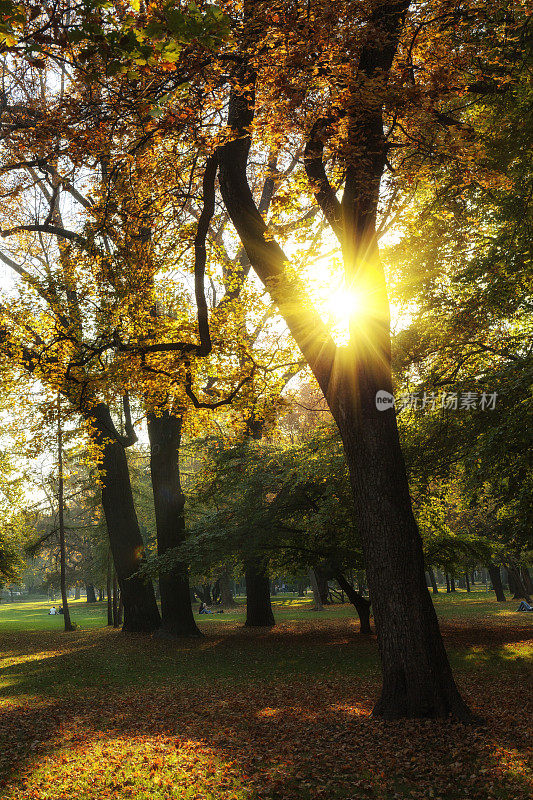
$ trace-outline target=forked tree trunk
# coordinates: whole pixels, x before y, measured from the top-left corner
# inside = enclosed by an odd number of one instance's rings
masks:
[[[513,583],[514,594],[513,599],[524,599],[527,603],[531,604],[532,600],[530,595],[522,580],[519,567],[514,563],[507,566],[510,584]]]
[[[353,587],[341,572],[337,572],[335,577],[341,588],[346,594],[350,602],[355,608],[359,617],[360,625],[360,632],[363,634],[371,634],[372,630],[370,624],[370,614],[371,602],[357,591]]]
[[[268,571],[264,565],[256,559],[249,558],[245,564],[246,596],[246,606],[247,612],[245,626],[250,627],[271,627],[275,625],[275,621],[272,609],[270,595],[270,584]]]
[[[491,581],[493,589],[495,592],[497,602],[506,602],[506,599],[503,587],[501,575],[501,571],[500,567],[493,564],[489,564],[488,568]]]
[[[255,204],[247,176],[255,98],[255,74],[244,53],[229,101],[228,128],[232,135],[219,151],[220,185],[224,202],[251,263],[279,309],[323,391],[342,438],[353,491],[356,525],[362,545],[377,632],[383,675],[382,693],[373,713],[391,719],[406,716],[472,718],[455,685],[438,626],[438,622],[425,581],[422,542],[413,514],[392,399],[389,310],[384,272],[377,246],[376,217],[386,152],[382,107],[385,97],[366,104],[357,82],[345,109],[349,150],[342,203],[329,183],[322,157],[329,121],[317,119],[307,142],[304,164],[313,192],[332,230],[342,246],[347,284],[369,295],[370,301],[363,317],[350,325],[350,346],[338,349],[317,312],[311,307],[301,285],[286,271],[286,256],[274,240]],[[367,39],[358,56],[359,76],[369,85],[384,86],[393,62],[408,0],[400,0],[396,3],[374,4]],[[266,5],[256,0],[244,0],[245,28],[250,49],[265,22]],[[387,401],[377,410],[377,398]]]
[[[174,415],[165,410],[159,416],[152,412],[148,414],[148,431],[150,443],[150,463],[156,522],[158,556],[164,556],[170,549],[180,547],[186,539],[186,531],[184,510],[185,498],[181,488],[179,453],[181,441],[182,418]],[[172,567],[160,570],[159,579],[161,599],[162,633],[171,636],[197,636],[201,635],[194,619],[190,596],[188,565],[181,560],[174,563]]]
[[[433,593],[436,594],[439,592],[437,584],[434,571],[432,567],[428,567],[428,572],[430,579],[431,584]]]
[[[140,531],[134,504],[125,449],[111,417],[109,409],[103,402],[91,409],[87,415],[95,441],[100,448],[101,456],[99,467],[102,486],[102,500],[113,559],[119,582],[124,611],[124,621],[123,630],[127,632],[153,632],[160,627],[160,618],[152,583],[137,574],[144,561],[144,545]]]

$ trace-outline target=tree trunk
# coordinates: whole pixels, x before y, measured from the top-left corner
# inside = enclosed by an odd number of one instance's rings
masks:
[[[58,393],[57,404],[57,435],[58,457],[58,510],[59,532],[60,554],[60,580],[64,625],[64,631],[69,632],[74,630],[70,617],[66,580],[66,549],[64,515],[64,483],[63,460],[63,438],[60,396]]]
[[[246,604],[247,612],[245,626],[250,627],[273,627],[275,624],[271,603],[268,571],[265,566],[255,559],[248,559],[245,564],[246,596]]]
[[[221,603],[224,608],[235,608],[237,604],[234,599],[231,584],[231,574],[227,565],[225,565],[224,569],[220,576],[220,589]]]
[[[124,443],[113,422],[107,405],[100,403],[87,413],[94,439],[102,454],[99,467],[102,486],[102,500],[113,559],[119,582],[124,611],[124,621],[123,630],[127,632],[153,632],[160,627],[160,618],[152,583],[137,574],[144,561],[144,546],[134,505]]]
[[[335,576],[338,583],[341,588],[346,594],[350,602],[355,608],[359,617],[360,625],[360,632],[363,634],[371,634],[372,630],[370,624],[370,614],[371,602],[361,594],[357,592],[341,572],[339,570]]]
[[[86,584],[86,599],[87,603],[96,603],[97,599],[94,586],[93,584]]]
[[[439,590],[437,584],[434,571],[432,567],[428,567],[428,573],[429,575],[432,588],[433,594],[437,594]]]
[[[123,622],[124,608],[122,592],[120,588],[120,583],[119,585],[119,593],[118,616],[118,627],[122,626]]]
[[[504,593],[502,581],[501,576],[501,571],[499,567],[491,563],[488,567],[489,573],[493,588],[495,592],[496,596],[496,600],[499,602],[506,602],[506,598]]]
[[[112,607],[112,611],[113,627],[118,628],[120,623],[119,622],[119,592],[117,576],[115,570],[113,570],[113,590]]]
[[[311,567],[309,570],[309,579],[313,594],[314,602],[314,610],[319,612],[323,611],[323,606],[321,600],[319,588],[315,570]]]
[[[517,580],[517,571],[508,566],[507,569],[507,575],[509,590],[512,595],[512,599],[523,599],[523,593],[520,584]]]
[[[456,591],[455,582],[455,576],[453,575],[451,575],[450,580],[450,592],[454,592]]]
[[[305,595],[305,581],[301,579],[297,581],[297,586],[298,596],[300,597],[304,597]]]
[[[80,598],[80,588],[79,584],[76,584],[75,589],[75,594],[74,598],[75,600],[79,600]]]
[[[519,567],[515,564],[507,564],[510,586],[512,581],[514,592],[513,599],[523,599],[530,604],[532,603],[531,597],[522,580]]]
[[[208,583],[202,584],[201,589],[201,594],[203,601],[206,605],[212,605],[211,585]]]
[[[524,587],[528,595],[533,595],[533,582],[529,570],[527,566],[522,566],[520,570],[520,574],[522,581]]]
[[[328,605],[329,603],[329,594],[327,574],[322,564],[322,567],[318,566],[314,569],[320,595],[321,602],[323,606]]]
[[[112,560],[110,551],[108,551],[107,562],[106,591],[107,590],[107,626],[113,626],[114,621],[113,612],[112,582]]]
[[[470,582],[468,572],[465,572],[466,591],[469,593],[471,590],[470,586]]]
[[[367,578],[376,626],[383,673],[382,694],[374,710],[375,714],[389,719],[404,717],[445,717],[450,713],[464,720],[472,717],[457,689],[446,654],[434,608],[426,585],[422,542],[412,511],[408,484],[397,429],[394,409],[380,410],[376,407],[376,396],[380,388],[391,394],[390,373],[379,375],[379,366],[368,362],[362,353],[354,366],[355,380],[347,384],[358,388],[356,403],[351,392],[339,397],[335,415],[344,444],[352,484],[357,523],[365,557]],[[372,341],[380,341],[377,332]]]
[[[171,414],[166,409],[159,416],[152,412],[148,413],[148,431],[150,442],[150,461],[157,533],[158,557],[164,556],[170,549],[180,547],[186,539],[186,531],[184,510],[185,500],[181,487],[179,460],[179,451],[181,442],[182,418]],[[183,560],[179,560],[170,567],[159,571],[159,583],[161,596],[162,634],[174,636],[197,636],[201,635],[194,618],[190,597],[188,566]]]
[[[472,718],[455,685],[438,626],[438,620],[425,582],[422,543],[413,514],[403,455],[401,451],[392,396],[390,320],[384,270],[379,258],[375,225],[386,146],[381,103],[361,109],[357,86],[346,109],[348,136],[353,148],[347,160],[342,204],[328,181],[322,161],[324,123],[318,119],[315,138],[306,148],[304,163],[314,195],[342,247],[347,285],[355,285],[372,298],[364,314],[351,320],[349,346],[338,349],[316,310],[311,307],[300,284],[286,270],[287,257],[274,240],[254,202],[247,176],[254,108],[255,72],[243,57],[230,98],[228,116],[229,140],[219,149],[220,185],[224,202],[254,270],[266,286],[323,391],[342,438],[353,492],[356,525],[362,546],[377,632],[383,676],[382,693],[373,713],[386,718],[413,717],[446,717],[451,713],[462,719]],[[390,72],[408,0],[390,6],[377,3],[372,20],[372,34],[359,55],[359,73],[372,82]],[[244,3],[245,25],[250,19],[250,37],[267,10],[263,3]]]

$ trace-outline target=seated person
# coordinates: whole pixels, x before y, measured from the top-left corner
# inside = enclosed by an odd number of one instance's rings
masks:
[[[57,610],[56,610],[55,606],[52,606],[49,611],[49,615],[55,615],[57,614]]]
[[[518,611],[529,612],[533,612],[533,608],[530,604],[523,600],[520,604],[517,610]]]

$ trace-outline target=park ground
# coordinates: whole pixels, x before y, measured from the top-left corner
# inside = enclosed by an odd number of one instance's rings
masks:
[[[72,634],[62,633],[62,617],[47,617],[48,602],[0,605],[0,797],[5,800],[102,800],[128,798],[143,800],[351,800],[413,798],[420,800],[525,800],[533,796],[532,745],[533,614],[516,613],[517,601],[497,604],[489,593],[480,591],[437,596],[435,603],[458,684],[472,709],[484,718],[482,725],[466,726],[450,721],[380,721],[369,716],[380,685],[376,638],[360,636],[351,606],[334,606],[317,615],[308,600],[280,597],[274,604],[277,626],[270,631],[243,629],[243,607],[232,613],[197,618],[205,636],[199,640],[178,642],[124,634],[105,627],[105,604],[72,603],[72,615],[79,628]]]

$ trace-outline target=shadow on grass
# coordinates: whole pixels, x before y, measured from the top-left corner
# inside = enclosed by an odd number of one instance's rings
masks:
[[[529,643],[527,627],[485,630],[445,627],[445,634],[459,668],[459,683],[472,708],[486,718],[487,725],[476,730],[444,721],[382,723],[369,717],[379,686],[375,640],[359,636],[354,625],[337,621],[317,626],[282,626],[272,631],[223,630],[201,641],[173,642],[127,636],[111,631],[77,633],[71,638],[48,631],[6,635],[7,655],[0,673],[4,706],[0,723],[3,743],[0,759],[6,798],[50,800],[62,797],[137,797],[151,799],[200,797],[204,800],[278,800],[416,797],[525,800],[530,790],[525,764],[531,695],[523,673],[525,661],[516,655]]]

